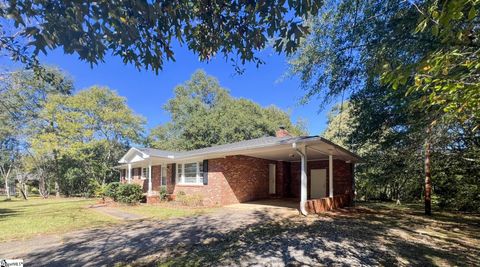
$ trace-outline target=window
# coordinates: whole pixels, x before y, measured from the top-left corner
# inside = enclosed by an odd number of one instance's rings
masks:
[[[193,162],[195,163],[191,163],[177,164],[176,177],[176,179],[177,183],[182,184],[196,184],[203,185],[203,163],[201,162]]]
[[[142,168],[141,177],[141,179],[146,179],[148,178],[148,174],[149,168]]]
[[[162,165],[164,166],[161,166],[161,186],[166,186],[167,184],[167,169],[166,165]]]

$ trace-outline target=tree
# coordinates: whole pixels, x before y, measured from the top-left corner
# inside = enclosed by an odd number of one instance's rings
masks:
[[[420,107],[451,113],[454,119],[464,121],[478,117],[480,93],[478,81],[478,50],[480,40],[476,37],[478,33],[478,13],[480,6],[479,1],[439,1],[435,0],[413,1],[367,1],[345,0],[332,3],[324,8],[318,17],[310,21],[312,33],[300,47],[297,54],[291,61],[292,73],[301,75],[303,87],[307,91],[306,99],[316,95],[325,96],[326,102],[345,92],[359,90],[370,82],[381,82],[394,90],[402,86],[407,88],[406,93],[418,92],[423,96],[419,100]],[[379,81],[369,80],[365,77],[374,77]]]
[[[189,150],[261,137],[267,135],[273,135],[281,124],[293,134],[298,135],[305,133],[302,125],[296,125],[292,124],[287,113],[274,106],[264,108],[249,100],[242,98],[238,99],[231,97],[226,89],[222,88],[216,79],[208,75],[203,71],[196,71],[188,81],[175,88],[175,95],[164,107],[166,111],[170,113],[171,121],[153,129],[149,138],[152,145],[158,148],[170,150]]]
[[[11,0],[2,4],[0,16],[4,21],[0,40],[1,48],[15,59],[35,65],[36,57],[40,51],[46,54],[48,50],[63,47],[63,51],[68,54],[77,54],[79,58],[93,64],[103,61],[105,54],[109,51],[114,55],[122,58],[125,63],[132,63],[138,68],[151,68],[157,72],[162,69],[165,60],[175,60],[172,48],[174,44],[186,45],[190,50],[199,55],[200,60],[208,60],[218,54],[236,61],[231,55],[237,55],[241,62],[252,61],[260,65],[263,61],[255,56],[255,52],[264,49],[271,38],[275,51],[280,52],[292,53],[302,37],[309,31],[302,20],[318,13],[321,2],[304,0],[300,1],[219,1],[215,2],[193,1],[98,1],[94,2],[60,1],[35,1],[29,0],[17,1]],[[4,27],[13,24],[13,29]]]
[[[334,106],[329,117],[329,122],[324,135],[355,151],[362,157],[364,162],[356,166],[356,189],[357,197],[365,200],[372,199],[404,201],[417,201],[423,197],[421,178],[424,172],[421,162],[425,152],[422,148],[424,141],[423,127],[417,128],[413,122],[421,118],[420,114],[415,114],[406,110],[413,99],[406,98],[403,92],[370,87],[352,95],[350,102],[344,103],[344,109],[338,110],[340,105]],[[449,119],[432,128],[430,157],[434,160],[429,169],[436,182],[432,185],[433,196],[432,202],[443,208],[467,211],[478,211],[480,200],[480,188],[478,184],[480,180],[480,163],[479,159],[480,147],[480,133],[474,129],[477,123],[453,123]]]
[[[449,1],[440,1],[422,1],[417,4],[412,2],[411,7],[418,11],[418,21],[412,36],[424,35],[425,39],[417,40],[418,43],[435,43],[436,48],[426,52],[424,56],[413,61],[409,64],[396,64],[388,65],[382,79],[394,87],[408,82],[409,92],[425,92],[427,97],[421,99],[426,106],[439,106],[444,112],[452,114],[456,120],[463,122],[480,117],[480,65],[478,61],[480,54],[480,39],[478,38],[480,22],[478,15],[480,8],[480,2],[475,0]]]
[[[356,121],[353,112],[353,108],[351,104],[347,101],[348,102],[339,103],[333,106],[331,110],[328,115],[327,127],[322,135],[322,136],[331,141],[341,146],[346,148],[350,148],[349,138],[352,133],[352,130],[357,126],[355,125]]]
[[[134,113],[126,104],[125,98],[119,96],[113,91],[107,88],[95,86],[70,96],[54,95],[48,98],[48,103],[40,114],[42,121],[36,133],[31,139],[32,146],[35,154],[49,158],[55,162],[59,191],[63,188],[64,194],[88,193],[83,190],[88,188],[91,183],[104,184],[112,180],[115,175],[115,171],[111,168],[126,150],[132,142],[140,143],[142,140],[144,119]]]
[[[30,71],[22,71],[6,72],[1,74],[0,87],[0,123],[0,170],[3,174],[6,187],[7,187],[8,179],[13,176],[14,170],[17,172],[21,169],[21,160],[22,156],[29,148],[29,144],[27,141],[30,131],[34,126],[35,122],[38,118],[38,114],[45,104],[47,96],[53,94],[69,94],[72,88],[72,82],[66,75],[57,69],[45,67],[41,77]]]
[[[307,90],[306,99],[316,95],[324,96],[325,103],[341,95],[352,94],[352,98],[365,97],[358,101],[371,118],[361,117],[361,128],[368,129],[371,137],[383,135],[387,130],[393,132],[391,136],[399,139],[397,144],[393,138],[391,144],[394,148],[415,145],[417,150],[423,149],[425,172],[425,213],[430,214],[429,198],[431,185],[428,173],[431,173],[428,152],[433,146],[434,135],[442,125],[450,124],[447,119],[475,122],[479,90],[466,87],[462,80],[463,75],[471,72],[462,67],[453,71],[464,60],[469,63],[472,59],[455,60],[446,65],[444,81],[436,80],[431,77],[441,73],[441,61],[451,57],[438,56],[444,51],[453,51],[458,45],[466,47],[471,45],[476,46],[476,39],[466,44],[468,38],[462,38],[462,44],[449,34],[443,36],[435,31],[475,34],[478,27],[470,27],[479,22],[476,18],[464,20],[465,9],[471,10],[474,15],[479,5],[473,1],[366,1],[347,0],[332,3],[316,18],[312,20],[312,34],[303,44],[298,55],[291,61],[292,73],[301,75],[303,87]],[[439,29],[427,29],[427,25],[432,25],[425,16],[424,9],[434,12],[446,13],[436,17]],[[464,88],[468,98],[457,97]],[[424,76],[419,70],[436,72]],[[452,28],[449,23],[460,26],[456,29]],[[454,12],[446,11],[452,5]],[[477,78],[469,75],[469,81]],[[377,113],[369,112],[373,108]]]

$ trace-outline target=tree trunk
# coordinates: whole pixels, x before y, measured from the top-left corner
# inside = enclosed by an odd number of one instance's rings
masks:
[[[40,175],[39,184],[39,191],[43,198],[48,198],[48,191],[46,187],[45,178],[43,175]]]
[[[431,127],[430,125],[427,129],[427,136],[425,144],[425,190],[424,194],[425,210],[425,215],[431,215],[431,173],[430,154],[431,146],[430,137]]]
[[[59,198],[60,196],[60,187],[57,179],[59,178],[56,178],[55,183],[54,182],[56,197]]]
[[[55,168],[55,176],[54,185],[56,198],[58,198],[60,197],[60,193],[59,178],[59,174],[60,170],[58,160],[57,152],[54,148],[53,152],[54,156]]]
[[[27,194],[25,190],[25,185],[22,183],[21,182],[19,186],[20,190],[20,191],[24,199],[24,200],[28,200]]]
[[[12,167],[8,167],[8,169],[4,176],[5,186],[6,195],[6,199],[9,200],[11,198],[9,189],[8,180],[11,168]]]

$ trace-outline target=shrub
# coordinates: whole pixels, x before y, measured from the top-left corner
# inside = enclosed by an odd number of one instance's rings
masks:
[[[159,194],[161,202],[162,201],[166,200],[167,198],[167,191],[166,187],[162,186],[160,189]]]
[[[104,196],[112,198],[115,201],[117,201],[117,191],[121,183],[117,182],[112,182],[107,185],[104,191]]]
[[[29,190],[31,195],[39,195],[40,193],[39,194],[39,189],[35,187],[30,187]]]
[[[138,203],[143,197],[143,191],[141,186],[136,184],[121,184],[118,188],[116,192],[117,192],[117,200],[120,202],[132,204],[133,203]]]
[[[88,185],[84,194],[85,197],[90,197],[94,196],[97,197],[102,196],[102,186],[98,181],[94,179],[90,179],[88,182]]]

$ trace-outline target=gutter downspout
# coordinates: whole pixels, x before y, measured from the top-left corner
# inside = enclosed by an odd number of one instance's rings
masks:
[[[293,142],[292,146],[295,150],[301,157],[301,192],[300,207],[300,211],[304,216],[308,215],[308,211],[307,213],[305,206],[307,201],[307,160],[306,147],[304,144],[301,148],[301,150],[297,148],[297,144]]]

